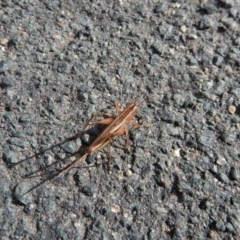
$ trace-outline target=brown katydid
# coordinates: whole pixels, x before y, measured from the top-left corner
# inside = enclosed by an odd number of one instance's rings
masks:
[[[128,130],[127,124],[137,127],[141,126],[140,124],[135,121],[132,120],[134,116],[135,116],[139,105],[139,101],[134,101],[134,102],[128,105],[127,105],[125,109],[121,109],[117,103],[118,102],[114,102],[114,105],[117,111],[118,115],[116,116],[111,116],[101,120],[89,122],[87,125],[93,125],[98,124],[103,125],[107,125],[107,126],[92,143],[87,149],[85,153],[79,158],[75,160],[71,163],[65,167],[55,176],[53,180],[67,172],[69,170],[76,164],[84,160],[84,159],[98,150],[109,144],[109,147],[113,138],[124,134],[126,135],[126,144],[129,145],[129,141]]]

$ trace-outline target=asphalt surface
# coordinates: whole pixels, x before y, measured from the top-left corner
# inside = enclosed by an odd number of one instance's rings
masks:
[[[238,0],[186,1],[0,1],[0,195],[0,239],[130,239],[134,240],[159,239],[239,239],[240,235],[240,36],[240,4]],[[140,102],[136,120],[144,126],[139,128],[130,127],[130,154],[125,151],[125,139],[120,137],[113,140],[111,155],[111,172],[108,168],[109,151],[107,147],[95,153],[53,182],[53,177],[68,164],[81,155],[101,131],[101,126],[91,126],[85,133],[81,132],[94,113],[117,114],[112,102],[117,101],[123,107],[136,100]],[[95,114],[94,119],[102,119]]]

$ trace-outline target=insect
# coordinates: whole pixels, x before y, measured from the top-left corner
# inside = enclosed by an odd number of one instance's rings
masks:
[[[116,137],[125,134],[126,138],[126,144],[128,147],[129,143],[129,137],[128,128],[127,124],[137,127],[140,127],[141,125],[135,121],[132,120],[135,115],[136,115],[139,104],[138,100],[134,102],[128,105],[127,105],[125,109],[121,109],[117,103],[118,102],[114,102],[114,105],[116,109],[118,115],[116,116],[109,116],[106,118],[101,120],[89,122],[87,125],[93,125],[98,124],[103,125],[107,125],[107,126],[92,143],[87,149],[85,153],[79,158],[75,160],[71,163],[65,167],[54,177],[53,181],[60,176],[64,174],[69,170],[76,164],[84,160],[84,159],[98,150],[106,146],[107,145],[109,145],[110,150],[111,142],[115,136]],[[109,159],[109,164],[111,161],[111,159]]]

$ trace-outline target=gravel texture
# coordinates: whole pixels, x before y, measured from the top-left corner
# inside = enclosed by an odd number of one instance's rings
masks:
[[[167,1],[128,1],[124,0],[94,1],[60,1],[7,0],[0,2],[0,153],[0,239],[129,239],[133,240],[160,239],[240,239],[240,234],[240,4],[239,0]],[[123,106],[137,99],[140,103],[137,120],[145,126],[130,131],[131,154],[124,150],[124,138],[114,139],[112,146],[112,169],[110,174],[107,166],[108,148],[99,151],[55,181],[51,182],[52,177],[61,169],[80,155],[97,135],[101,129],[97,125],[82,135],[81,130],[94,113],[105,112],[115,114],[113,101],[119,101]],[[77,134],[77,138],[70,138]]]

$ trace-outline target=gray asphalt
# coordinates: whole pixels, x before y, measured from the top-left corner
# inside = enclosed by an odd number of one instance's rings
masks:
[[[0,157],[0,239],[130,239],[134,240],[159,239],[238,239],[240,232],[240,134],[240,4],[238,0],[196,1],[30,1],[0,1]],[[136,100],[141,101],[136,120],[144,126],[139,128],[130,127],[130,153],[125,152],[125,139],[120,137],[113,140],[111,155],[111,173],[108,169],[109,152],[107,147],[94,154],[54,181],[53,177],[68,164],[81,155],[101,131],[101,126],[90,127],[83,134],[82,129],[95,113],[107,113],[116,115],[113,102],[118,101],[123,107]],[[102,119],[98,115],[93,119]]]

